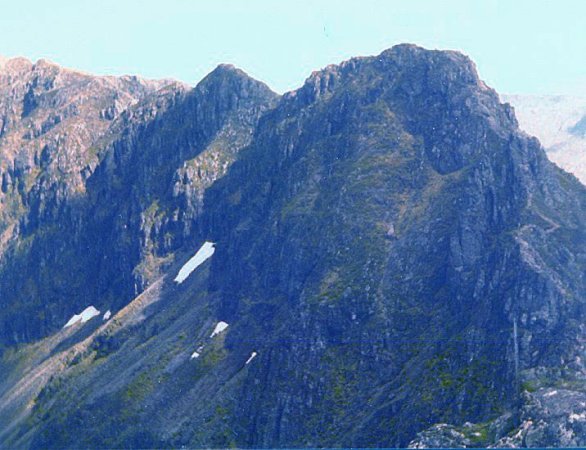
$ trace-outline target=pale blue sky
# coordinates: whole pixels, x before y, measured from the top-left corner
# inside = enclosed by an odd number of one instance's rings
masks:
[[[353,56],[375,54],[398,43],[410,42],[430,48],[461,50],[475,60],[482,78],[502,93],[586,93],[586,0],[449,0],[361,1],[225,0],[0,0],[0,55],[50,59],[60,64],[98,74],[137,74],[152,78],[171,77],[194,84],[220,62],[232,63],[281,92],[298,87],[312,71]]]

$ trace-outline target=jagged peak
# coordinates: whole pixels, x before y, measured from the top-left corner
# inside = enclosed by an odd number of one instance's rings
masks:
[[[216,66],[216,67],[212,72],[218,71],[221,72],[230,72],[235,73],[242,74],[246,75],[246,73],[242,70],[238,68],[234,65],[229,63],[221,63]]]
[[[197,84],[194,90],[196,92],[204,90],[209,92],[226,88],[228,86],[240,92],[247,91],[251,89],[256,91],[263,95],[276,98],[279,95],[274,92],[264,83],[252,77],[242,70],[231,64],[221,63]]]
[[[16,71],[23,70],[35,70],[49,68],[56,68],[60,70],[67,70],[71,72],[79,72],[71,69],[65,69],[53,61],[43,58],[41,58],[34,62],[28,58],[19,56],[15,57],[5,57],[0,55],[0,71],[1,69]]]
[[[58,64],[50,60],[43,58],[39,59],[38,59],[34,65],[35,68],[52,67],[57,67],[62,68]]]
[[[214,68],[209,74],[204,77],[200,83],[206,80],[215,80],[219,78],[225,78],[242,79],[254,81],[259,83],[261,82],[249,76],[246,72],[232,64],[225,63],[221,63]]]
[[[188,84],[170,78],[156,79],[152,79],[130,74],[116,75],[98,75],[85,71],[63,66],[51,60],[44,58],[40,58],[35,62],[23,57],[15,57],[11,58],[0,55],[0,73],[8,73],[21,74],[29,72],[43,76],[56,77],[65,77],[63,83],[66,85],[78,81],[86,82],[89,81],[116,89],[143,89],[147,92],[154,92],[167,86],[176,87],[187,90]]]
[[[26,58],[22,57],[8,57],[0,56],[0,71],[16,71],[29,70],[34,65],[31,61]]]
[[[379,55],[354,57],[337,64],[331,64],[320,70],[312,72],[299,89],[286,93],[283,98],[291,100],[295,98],[300,99],[304,103],[311,103],[334,89],[346,80],[362,73],[362,69],[369,67],[369,72],[375,71],[390,79],[399,77],[406,81],[418,76],[423,81],[427,79],[426,73],[431,72],[435,73],[435,84],[437,88],[445,89],[449,86],[457,85],[461,88],[467,86],[496,98],[496,93],[480,79],[474,62],[466,55],[458,51],[448,50],[427,49],[414,44],[397,44],[383,51]]]
[[[411,65],[424,63],[437,68],[439,70],[450,70],[463,81],[478,84],[482,87],[487,87],[480,81],[475,63],[466,55],[460,51],[450,50],[427,49],[414,44],[398,44],[382,52],[376,57],[379,61],[390,60],[402,64]]]
[[[43,58],[38,59],[36,62],[24,57],[17,57],[9,58],[0,56],[0,71],[9,72],[45,71],[64,72],[90,77],[93,75],[78,70],[65,68],[50,60]]]

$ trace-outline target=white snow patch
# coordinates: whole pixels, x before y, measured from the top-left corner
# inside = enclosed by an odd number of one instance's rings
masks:
[[[200,352],[199,354],[196,350],[195,352],[193,352],[190,358],[191,359],[199,358],[200,354]]]
[[[103,320],[106,321],[110,319],[111,315],[111,311],[109,309],[103,316]]]
[[[214,243],[206,241],[193,257],[188,260],[183,266],[178,273],[174,280],[176,283],[181,284],[193,271],[214,254],[215,250]]]
[[[88,321],[92,318],[100,314],[100,311],[93,306],[89,306],[83,311],[79,314],[73,315],[63,328],[69,327],[79,322],[84,323]]]
[[[223,321],[219,321],[221,322],[218,322],[209,338],[212,338],[217,335],[224,331],[227,327],[228,329],[229,324]]]
[[[581,412],[583,413],[579,414],[574,413],[570,414],[569,419],[571,423],[577,421],[581,422],[586,420],[586,412]]]
[[[247,365],[257,356],[257,352],[253,351],[248,359],[245,364]]]

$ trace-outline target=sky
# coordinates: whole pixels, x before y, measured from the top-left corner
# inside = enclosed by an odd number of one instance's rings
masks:
[[[403,0],[312,0],[0,0],[0,55],[7,57],[23,56],[33,60],[44,58],[65,66],[97,74],[135,74],[150,78],[172,78],[194,84],[220,63],[232,63],[280,93],[299,87],[311,72],[354,56],[373,55],[396,44],[410,42],[427,48],[460,50],[474,60],[482,78],[501,93],[586,95],[586,0]]]

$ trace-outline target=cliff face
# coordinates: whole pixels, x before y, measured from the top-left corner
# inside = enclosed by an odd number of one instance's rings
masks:
[[[437,422],[484,421],[513,406],[524,368],[570,365],[570,377],[582,373],[583,328],[578,319],[584,312],[584,188],[550,164],[537,141],[520,133],[510,108],[479,80],[470,61],[458,54],[427,51],[400,45],[375,58],[357,59],[314,74],[299,91],[289,95],[261,122],[254,142],[228,176],[210,190],[209,233],[219,246],[212,265],[211,284],[222,296],[221,315],[228,321],[244,317],[279,342],[260,353],[268,376],[249,403],[238,404],[239,420],[245,421],[260,409],[269,419],[253,444],[268,445],[279,441],[383,446],[404,445],[415,430]],[[239,347],[249,332],[233,329],[234,345]],[[277,373],[270,373],[275,351],[282,355]],[[266,316],[288,318],[273,328]],[[307,426],[324,420],[328,426]]]
[[[175,82],[147,82],[134,77],[100,78],[76,73],[42,61],[34,65],[24,60],[11,60],[3,66],[0,88],[4,113],[0,145],[2,166],[0,277],[2,311],[0,315],[0,344],[26,342],[56,330],[78,309],[94,303],[102,307],[121,307],[141,291],[157,273],[160,265],[172,261],[174,251],[191,232],[192,222],[201,210],[203,189],[224,173],[241,147],[246,144],[256,120],[275,96],[269,89],[229,66],[221,66],[191,91]]]
[[[140,80],[135,77],[95,77],[65,69],[42,59],[34,64],[24,59],[14,59],[3,62],[0,68],[0,174],[1,179],[0,202],[0,277],[2,313],[0,313],[0,345],[44,336],[57,311],[50,309],[55,296],[71,296],[67,284],[75,284],[75,280],[64,280],[68,274],[67,263],[59,264],[60,258],[50,257],[69,237],[69,226],[76,220],[74,211],[86,192],[86,183],[98,163],[100,141],[124,111],[156,91],[163,83]],[[34,249],[42,239],[53,244]],[[40,267],[45,267],[44,273],[39,273]],[[71,269],[75,273],[75,263]]]
[[[0,387],[0,417],[7,425],[0,429],[0,442],[32,447],[329,446],[584,445],[585,340],[586,188],[548,161],[538,141],[519,131],[512,109],[479,79],[472,62],[461,54],[401,45],[369,58],[357,58],[312,74],[301,88],[278,99],[264,86],[231,67],[221,66],[189,93],[173,87],[150,94],[113,120],[73,217],[77,218],[56,259],[82,248],[70,265],[80,272],[79,299],[38,295],[39,301],[61,310],[41,334],[24,336],[47,338],[5,353],[0,370],[6,381]],[[115,312],[113,320],[98,320],[47,335],[89,303]],[[215,253],[181,284],[172,281],[181,267],[206,240],[215,243]],[[4,283],[19,283],[12,256],[5,268]],[[38,249],[48,248],[40,235]],[[11,305],[25,304],[15,296]]]
[[[34,64],[24,59],[7,60],[0,68],[0,136],[2,148],[2,201],[3,225],[11,218],[29,214],[20,228],[35,227],[37,222],[53,219],[60,205],[84,190],[84,184],[97,160],[97,148],[91,146],[103,135],[120,113],[160,87],[164,82],[145,81],[134,77],[96,77],[65,69],[47,61],[41,60]]]

